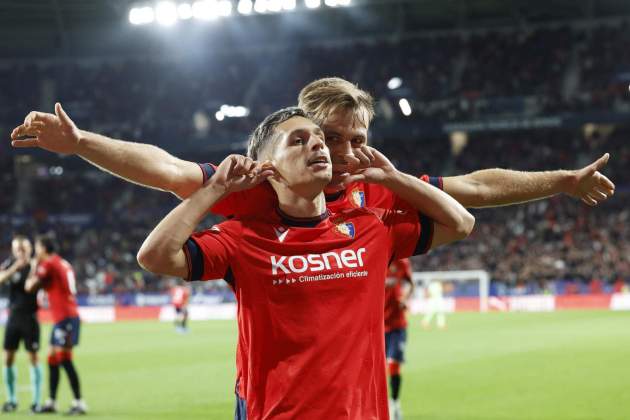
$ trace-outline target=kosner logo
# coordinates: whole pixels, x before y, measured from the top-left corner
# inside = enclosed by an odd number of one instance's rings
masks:
[[[301,273],[308,271],[315,272],[338,268],[355,268],[364,266],[363,257],[366,251],[366,248],[361,248],[356,251],[349,249],[339,252],[330,252],[322,254],[314,254],[291,256],[270,256],[273,276],[282,273],[286,274]]]

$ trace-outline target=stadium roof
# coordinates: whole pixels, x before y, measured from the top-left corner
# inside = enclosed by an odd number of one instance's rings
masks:
[[[531,23],[606,17],[630,16],[630,2],[619,0],[556,0],[552,2],[545,0],[478,0],[474,1],[456,0],[352,0],[352,6],[343,9],[323,7],[317,10],[305,10],[302,0],[297,0],[298,9],[285,15],[233,16],[220,24],[204,22],[214,38],[224,43],[222,29],[231,33],[230,40],[239,39],[234,33],[239,31],[242,39],[261,39],[259,31],[276,32],[276,38],[262,38],[264,43],[296,38],[299,43],[301,36],[310,40],[335,37],[360,36],[401,35],[408,32],[441,29],[498,27]],[[5,0],[0,3],[0,57],[82,55],[87,51],[98,54],[145,51],[148,44],[155,42],[157,30],[132,28],[128,20],[128,13],[132,6],[157,3],[153,1],[114,0]]]

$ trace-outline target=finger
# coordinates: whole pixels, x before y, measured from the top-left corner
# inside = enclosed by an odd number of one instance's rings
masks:
[[[347,155],[343,155],[343,157],[346,163],[346,165],[355,166],[359,166],[361,163],[360,159],[353,154],[345,154]]]
[[[244,156],[235,156],[235,164],[233,167],[233,173],[237,175],[242,175],[246,173],[245,166],[245,160]]]
[[[350,175],[350,174],[346,177],[344,178],[340,184],[345,187],[353,183],[363,181],[365,180],[365,175],[362,173],[357,173],[359,174],[354,174]]]
[[[596,161],[593,165],[595,166],[595,170],[599,170],[604,167],[607,163],[610,157],[609,153],[606,153]]]
[[[607,199],[608,197],[607,195],[602,192],[598,191],[597,189],[593,188],[588,194],[589,196],[597,201],[602,201]]]
[[[601,175],[598,180],[599,184],[603,186],[605,188],[614,192],[615,188],[615,186],[613,182],[604,175],[603,174],[599,174]]]
[[[614,190],[607,189],[602,187],[598,185],[597,185],[593,187],[593,189],[600,193],[605,195],[606,197],[607,198],[613,195],[614,194]]]
[[[355,149],[354,148],[353,153],[356,158],[360,160],[360,165],[363,167],[367,167],[371,166],[371,162],[368,156],[366,154],[365,155],[361,149]]]
[[[42,132],[42,130],[36,127],[32,127],[28,126],[22,129],[20,135],[17,137],[22,137],[26,136],[33,137],[39,136]]]
[[[594,200],[589,197],[585,196],[586,197],[582,197],[581,200],[583,202],[587,205],[590,206],[595,206],[598,204]]]
[[[35,121],[30,122],[27,124],[25,124],[25,127],[28,128],[35,128],[40,129],[44,128],[46,124],[42,121],[39,121],[35,120]]]
[[[365,146],[362,146],[360,150],[369,158],[370,162],[374,162],[376,159],[376,158],[372,150],[372,148],[364,145]]]
[[[595,206],[599,203],[589,194],[587,194],[583,197],[583,201],[586,203],[590,206]]]
[[[55,105],[55,113],[57,117],[58,117],[62,124],[70,127],[75,126],[73,122],[62,107],[60,103],[58,101]]]
[[[259,184],[266,180],[268,178],[274,175],[274,171],[270,170],[265,170],[256,174],[252,179],[251,177],[251,182],[252,186],[255,185]]]
[[[347,163],[332,163],[332,167],[333,171],[341,171],[346,170],[352,165],[350,165]]]
[[[16,148],[20,148],[37,147],[39,146],[39,139],[35,138],[29,138],[31,139],[17,140],[13,140],[11,143],[12,146]]]
[[[23,134],[26,127],[23,124],[13,129],[11,136],[12,139],[17,139],[24,136],[24,134]]]

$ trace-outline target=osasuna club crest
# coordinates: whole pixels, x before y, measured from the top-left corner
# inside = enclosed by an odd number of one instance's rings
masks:
[[[357,189],[353,189],[350,196],[353,205],[357,207],[365,207],[365,195],[364,191]]]
[[[350,238],[354,238],[355,236],[355,228],[353,223],[349,222],[344,222],[336,224],[335,228],[336,232],[346,237]]]

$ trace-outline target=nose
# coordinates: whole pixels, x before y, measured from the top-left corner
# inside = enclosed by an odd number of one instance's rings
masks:
[[[321,150],[325,148],[325,141],[319,136],[315,135],[311,135],[310,139],[312,144],[311,147],[313,151]]]

